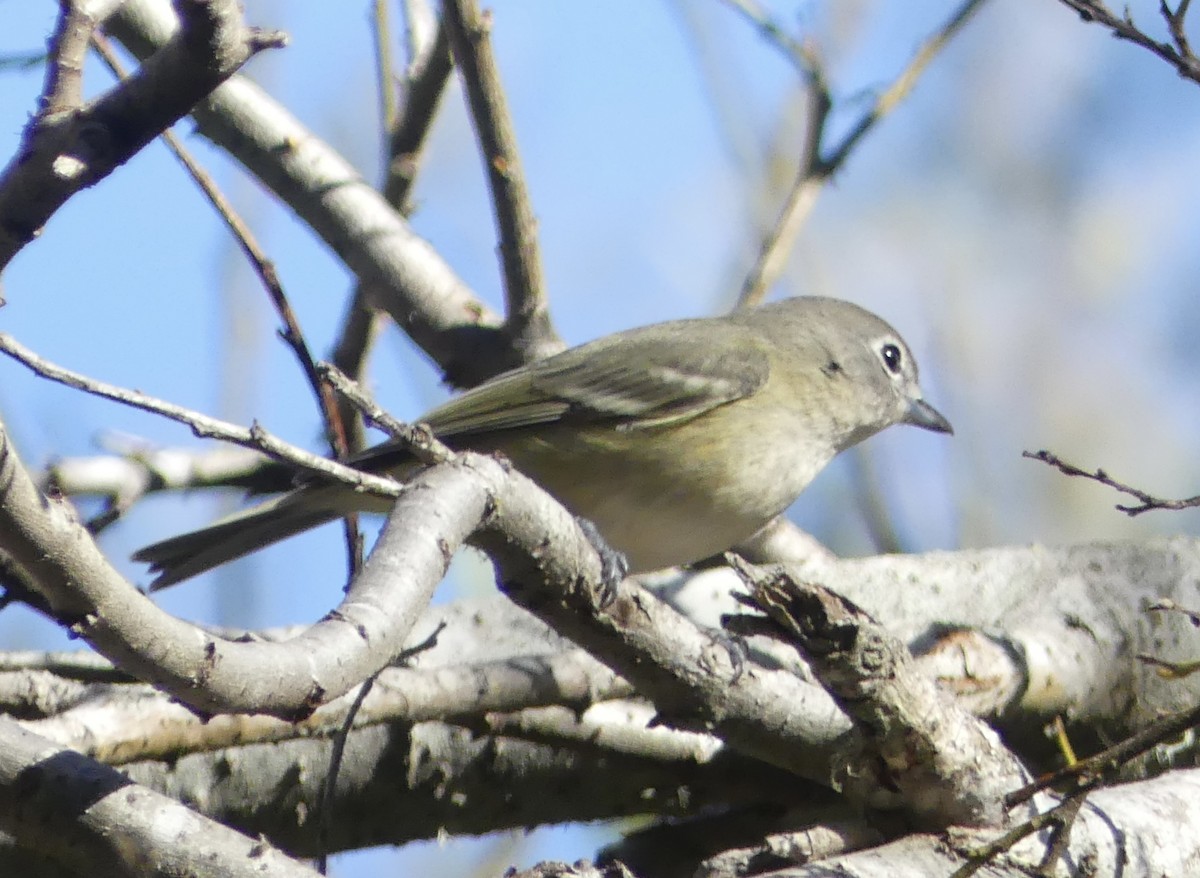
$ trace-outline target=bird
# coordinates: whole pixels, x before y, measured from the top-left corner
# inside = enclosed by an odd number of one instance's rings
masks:
[[[503,373],[432,409],[419,420],[452,449],[502,455],[595,530],[635,573],[691,564],[737,546],[783,512],[836,454],[894,424],[908,424],[951,435],[951,423],[923,398],[915,359],[901,336],[880,317],[850,302],[824,297],[795,297],[718,316],[669,321],[618,332]],[[199,529],[141,548],[133,558],[150,564],[153,591],[177,583],[290,536],[354,512],[387,513],[391,501],[313,477],[281,495]],[[393,440],[368,448],[349,463],[365,471],[405,478],[418,466],[404,446]]]

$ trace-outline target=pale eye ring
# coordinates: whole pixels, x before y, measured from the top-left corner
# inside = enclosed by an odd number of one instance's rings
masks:
[[[887,343],[880,349],[880,353],[886,367],[891,374],[898,374],[901,370],[903,358],[900,348],[896,345],[892,343]]]

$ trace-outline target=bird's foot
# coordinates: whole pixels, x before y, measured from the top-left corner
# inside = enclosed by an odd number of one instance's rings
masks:
[[[742,637],[722,629],[714,632],[713,637],[714,644],[724,649],[728,656],[732,670],[731,684],[738,682],[745,670],[750,653],[747,641]]]
[[[628,561],[624,554],[611,547],[603,537],[596,525],[586,518],[576,517],[578,525],[598,555],[601,563],[600,606],[605,609],[616,599],[618,585],[625,579],[629,569]]]

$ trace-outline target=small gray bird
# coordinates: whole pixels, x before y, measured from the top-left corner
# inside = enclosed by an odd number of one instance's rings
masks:
[[[499,376],[431,410],[422,420],[452,449],[502,453],[577,515],[590,521],[636,572],[690,563],[721,552],[748,538],[788,507],[835,454],[893,424],[904,423],[952,434],[950,423],[922,398],[916,364],[904,341],[886,322],[852,303],[806,296],[718,317],[666,322],[610,335]],[[145,547],[133,556],[159,574],[151,588],[163,588],[302,531],[357,511],[387,513],[390,503],[337,484],[313,482],[201,529]],[[404,477],[415,465],[402,447],[390,442],[370,448],[351,462],[362,470]]]

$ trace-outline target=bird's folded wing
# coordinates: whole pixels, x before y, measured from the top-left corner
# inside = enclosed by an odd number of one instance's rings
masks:
[[[629,430],[681,422],[754,393],[767,381],[770,366],[762,339],[739,325],[707,325],[707,334],[682,332],[678,322],[647,327],[593,342],[532,365],[499,376],[435,408],[422,419],[439,436],[453,444],[490,433],[552,423],[611,423],[616,429]],[[365,451],[352,462],[368,471],[389,467],[398,449],[389,442]],[[737,336],[714,343],[713,330]]]
[[[738,326],[725,326],[724,331],[739,336],[735,343],[713,344],[710,336],[679,332],[679,323],[648,327],[594,342],[525,368],[502,375],[432,410],[425,420],[439,436],[455,437],[559,421],[578,423],[612,421],[629,429],[693,418],[711,409],[752,394],[765,382],[770,367],[760,339]]]

